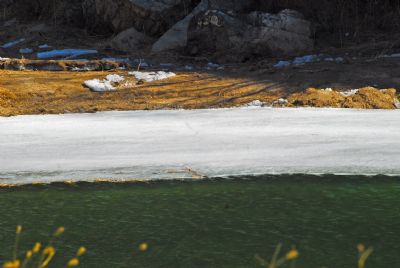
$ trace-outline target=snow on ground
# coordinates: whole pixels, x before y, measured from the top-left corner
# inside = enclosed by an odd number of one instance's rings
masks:
[[[292,65],[297,66],[315,62],[323,61],[327,61],[340,63],[344,61],[344,58],[340,57],[332,58],[334,57],[326,56],[322,54],[318,55],[308,55],[297,57],[295,57],[292,61],[288,60],[281,60],[277,62],[274,66],[276,68],[281,68],[288,67]]]
[[[61,57],[66,57],[63,59],[73,59],[83,55],[94,54],[98,54],[97,50],[77,49],[63,49],[61,50],[54,50],[42,52],[38,52],[37,54],[37,58],[42,59],[56,58]]]
[[[49,48],[52,47],[47,44],[41,44],[43,45],[39,45],[38,48],[43,49]]]
[[[360,89],[352,89],[345,91],[339,93],[342,95],[346,97],[352,96],[356,94],[359,90]]]
[[[21,48],[20,50],[19,48],[19,53],[24,54],[29,54],[33,52],[33,50],[29,48]]]
[[[80,180],[93,180],[97,178],[112,178],[117,180],[134,179],[170,179],[191,176],[181,172],[189,168],[209,177],[236,175],[296,173],[318,174],[323,173],[346,174],[375,174],[400,175],[400,143],[399,139],[400,127],[400,111],[302,108],[295,109],[259,108],[226,109],[110,112],[91,114],[45,115],[6,117],[0,118],[0,183],[26,183],[35,181]]]
[[[17,44],[24,42],[25,40],[26,39],[23,38],[13,41],[7,43],[1,46],[1,48],[10,48]]]
[[[137,80],[142,80],[146,82],[150,82],[154,81],[167,79],[172,77],[176,76],[176,74],[172,72],[159,71],[157,72],[148,72],[132,71],[134,72],[129,72],[129,75],[133,75]]]
[[[85,81],[84,84],[86,86],[93,91],[97,92],[114,91],[116,88],[112,84],[119,83],[125,80],[125,78],[119,75],[115,74],[108,74],[104,80],[94,79]]]

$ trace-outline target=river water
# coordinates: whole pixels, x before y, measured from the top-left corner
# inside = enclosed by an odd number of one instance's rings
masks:
[[[162,181],[146,183],[110,184],[92,183],[37,185],[0,189],[0,261],[11,256],[15,224],[21,224],[25,227],[21,239],[21,254],[36,241],[47,241],[53,229],[61,225],[66,227],[66,232],[55,244],[58,250],[53,267],[61,267],[80,245],[88,247],[88,254],[82,258],[82,267],[259,267],[253,255],[258,254],[266,258],[270,258],[277,243],[282,243],[284,252],[295,244],[301,254],[295,267],[356,267],[357,256],[356,245],[361,242],[374,247],[374,251],[368,263],[368,267],[400,267],[399,241],[400,229],[400,190],[399,177],[383,177],[342,176],[280,175],[276,176],[248,177],[192,181]],[[139,254],[136,249],[140,242],[147,242],[150,250]],[[129,260],[132,252],[137,253]]]

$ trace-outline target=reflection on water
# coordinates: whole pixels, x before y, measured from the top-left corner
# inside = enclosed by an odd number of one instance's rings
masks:
[[[52,230],[61,224],[68,229],[58,247],[64,255],[55,260],[61,266],[66,256],[73,255],[76,248],[82,245],[88,246],[88,253],[83,260],[82,267],[115,267],[124,262],[138,243],[146,241],[150,247],[148,252],[135,256],[130,262],[139,267],[258,267],[254,257],[257,253],[265,257],[271,256],[277,243],[282,241],[285,250],[295,244],[301,253],[296,267],[355,267],[357,256],[356,245],[360,242],[374,246],[375,250],[369,261],[370,267],[397,267],[400,263],[398,249],[400,230],[400,185],[396,177],[369,177],[283,175],[244,178],[184,182],[180,181],[122,184],[100,184],[82,183],[73,185],[57,184],[45,186],[25,186],[21,188],[4,188],[0,190],[0,259],[9,258],[16,224],[23,224],[26,231],[20,243],[29,247],[37,240],[45,242]]]

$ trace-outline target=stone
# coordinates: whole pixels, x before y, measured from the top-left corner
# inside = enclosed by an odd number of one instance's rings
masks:
[[[140,32],[139,32],[134,28],[130,28],[124,31],[123,31],[111,40],[110,44],[113,49],[125,52],[133,52],[139,50],[137,49],[142,49],[148,45],[152,42],[152,39]]]
[[[187,40],[189,25],[194,16],[198,15],[201,12],[206,10],[208,6],[208,0],[202,0],[196,8],[188,15],[182,20],[177,23],[168,30],[157,42],[153,44],[152,48],[152,52],[160,52],[168,50],[173,50],[183,48],[187,46]]]
[[[114,32],[119,32],[132,27],[145,34],[151,36],[160,36],[168,30],[173,25],[178,21],[185,17],[185,10],[191,11],[191,1],[185,0],[95,0],[94,6],[96,13],[100,20]],[[84,0],[87,1],[94,1],[92,0]],[[87,6],[92,6],[88,4]]]
[[[311,31],[311,25],[308,21],[304,20],[301,14],[297,12],[289,10],[284,10],[275,15],[257,12],[253,12],[245,16],[245,19],[239,16],[231,15],[218,10],[209,10],[199,14],[193,18],[189,26],[188,47],[188,51],[195,51],[199,54],[211,53],[224,54],[238,55],[250,55],[292,56],[309,52],[313,49],[313,41],[310,37]]]

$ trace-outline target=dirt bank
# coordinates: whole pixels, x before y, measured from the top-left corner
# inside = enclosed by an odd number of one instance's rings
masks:
[[[188,109],[234,107],[241,106],[253,102],[253,105],[273,105],[281,107],[331,107],[377,109],[395,109],[397,100],[396,91],[399,81],[393,78],[388,77],[389,64],[376,62],[372,64],[362,64],[341,65],[329,63],[318,63],[304,66],[300,68],[290,68],[277,70],[267,67],[256,72],[243,72],[244,66],[231,66],[222,71],[211,71],[201,70],[190,72],[177,72],[177,76],[162,81],[148,82],[138,81],[126,71],[90,71],[86,72],[50,71],[22,71],[0,70],[0,116],[7,116],[29,114],[45,114],[91,112],[113,110],[172,109]],[[115,91],[99,93],[91,91],[82,84],[87,80],[94,79],[103,79],[110,73],[123,76],[126,80],[119,85]],[[382,91],[375,88],[362,88],[372,84],[378,84],[377,88],[394,88]],[[345,91],[352,89],[361,89],[350,93]],[[373,74],[373,79],[367,73]],[[392,68],[392,72],[399,72]],[[313,86],[320,89],[308,87]]]

